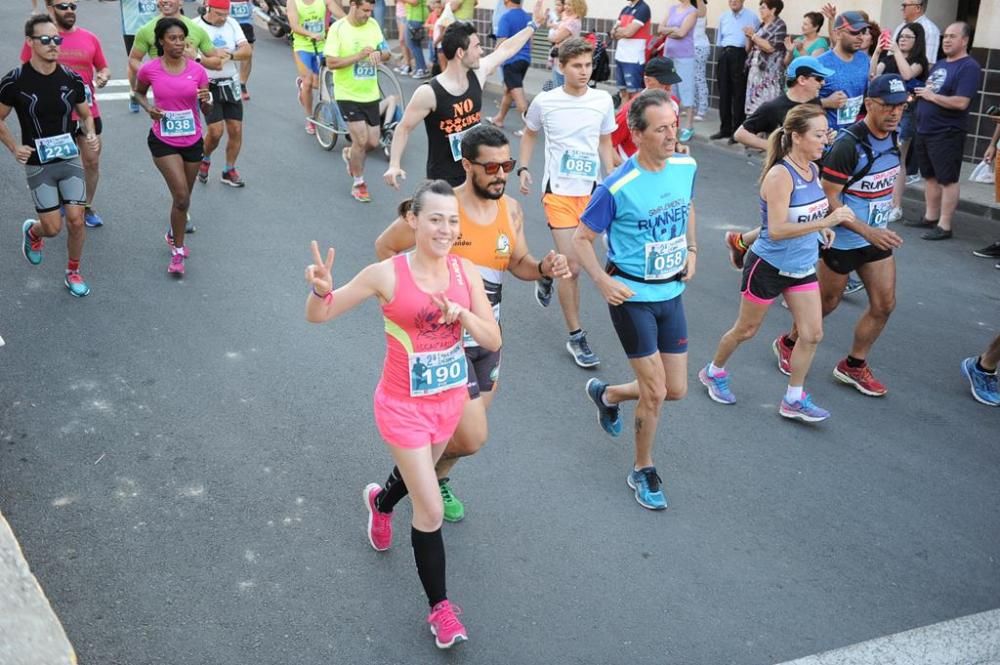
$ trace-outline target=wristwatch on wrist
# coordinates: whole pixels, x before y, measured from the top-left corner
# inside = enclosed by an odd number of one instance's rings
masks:
[[[198,54],[197,56],[196,54],[195,60],[197,63],[201,63],[202,62],[202,58],[200,54]]]
[[[520,166],[516,171],[516,176],[520,176],[523,171],[529,171],[529,168],[525,166]]]
[[[533,18],[527,23],[527,27],[529,27],[536,31],[537,31],[538,27],[538,25]]]

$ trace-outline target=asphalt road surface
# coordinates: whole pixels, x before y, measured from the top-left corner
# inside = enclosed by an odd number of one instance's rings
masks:
[[[339,154],[324,152],[304,131],[294,92],[294,66],[285,44],[259,32],[240,170],[249,185],[237,191],[218,182],[219,153],[209,185],[196,184],[188,272],[180,282],[167,277],[164,240],[169,197],[145,146],[148,118],[129,114],[124,100],[103,103],[105,151],[97,206],[108,224],[88,234],[82,269],[94,293],[76,301],[63,288],[64,238],[49,240],[43,265],[30,267],[20,255],[20,224],[33,213],[21,168],[5,150],[0,156],[0,335],[0,503],[85,665],[230,665],[296,663],[682,664],[771,663],[1000,606],[1000,412],[972,401],[958,361],[983,350],[1000,326],[1000,271],[969,253],[999,235],[980,220],[960,218],[954,241],[927,244],[910,228],[898,256],[898,306],[870,361],[891,392],[883,399],[868,398],[832,379],[831,368],[845,353],[866,296],[852,295],[828,321],[807,388],[834,417],[814,427],[786,421],[775,413],[785,385],[768,345],[790,323],[787,311],[775,306],[757,339],[742,347],[730,363],[739,404],[727,408],[710,401],[695,376],[737,314],[739,276],[727,266],[721,232],[757,223],[756,165],[696,141],[699,266],[685,297],[690,335],[689,396],[666,407],[655,454],[671,505],[663,514],[640,509],[625,484],[632,448],[631,406],[621,439],[605,436],[582,389],[590,375],[617,382],[630,376],[604,306],[591,282],[583,280],[583,320],[602,363],[596,373],[577,369],[563,347],[565,331],[558,306],[540,310],[529,285],[512,279],[505,290],[504,365],[487,448],[455,469],[452,486],[468,507],[465,522],[445,526],[451,598],[462,606],[471,641],[447,656],[434,649],[408,540],[409,503],[397,510],[394,548],[378,555],[366,544],[361,489],[370,481],[383,481],[392,464],[373,426],[371,399],[385,348],[380,315],[373,303],[323,327],[303,319],[309,240],[337,247],[335,278],[341,283],[374,258],[372,244],[402,196],[379,183],[386,161],[375,154],[366,167],[374,203],[354,203]],[[117,4],[82,0],[78,23],[100,34],[117,80],[125,76]],[[3,70],[15,66],[28,1],[0,5]],[[537,197],[525,198],[528,242],[537,256],[552,246]],[[423,171],[424,137],[418,130],[404,160],[412,190]]]

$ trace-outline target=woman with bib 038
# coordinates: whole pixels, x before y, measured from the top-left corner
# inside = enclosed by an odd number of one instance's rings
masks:
[[[154,162],[166,182],[172,201],[169,217],[171,225],[164,238],[171,249],[171,259],[166,272],[178,276],[183,276],[189,252],[185,244],[185,232],[193,187],[203,155],[203,144],[200,108],[207,115],[211,109],[211,97],[208,87],[208,75],[202,65],[185,56],[187,26],[178,18],[162,18],[155,25],[155,46],[160,56],[145,63],[137,73],[135,101],[150,115],[153,125],[146,140]],[[152,106],[146,95],[151,87],[155,101]]]
[[[463,345],[463,329],[483,348],[494,352],[501,347],[501,335],[477,269],[471,262],[449,253],[459,234],[459,206],[450,185],[440,179],[422,184],[406,207],[405,220],[415,231],[415,249],[364,268],[346,284],[334,291],[331,271],[335,252],[330,248],[324,261],[315,240],[312,244],[313,262],[304,273],[312,289],[306,304],[306,320],[317,323],[330,321],[373,297],[377,299],[383,312],[387,346],[382,375],[374,394],[374,419],[395,463],[387,490],[372,482],[362,494],[368,514],[368,539],[375,551],[388,550],[392,541],[392,508],[407,492],[412,500],[411,540],[417,571],[431,608],[427,621],[439,647],[444,649],[469,638],[457,616],[459,609],[448,602],[445,580],[445,552],[441,531],[443,507],[435,466],[460,421],[468,394],[466,386],[468,373]]]

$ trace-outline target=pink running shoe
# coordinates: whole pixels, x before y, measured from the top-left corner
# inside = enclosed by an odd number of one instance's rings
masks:
[[[315,135],[316,131],[311,119],[307,118],[305,121],[305,132],[310,135]]]
[[[448,649],[458,643],[468,641],[467,631],[456,616],[462,612],[459,607],[451,605],[448,600],[443,600],[435,605],[428,616],[427,620],[430,625],[430,629],[435,638],[436,646],[440,649]]]
[[[174,251],[171,256],[171,259],[167,271],[170,274],[174,274],[180,276],[184,275],[185,269],[184,261],[186,252]]]
[[[377,551],[385,551],[390,548],[392,537],[392,514],[379,512],[376,508],[375,501],[382,489],[377,483],[369,483],[364,490],[365,505],[368,511],[367,533],[370,544]]]

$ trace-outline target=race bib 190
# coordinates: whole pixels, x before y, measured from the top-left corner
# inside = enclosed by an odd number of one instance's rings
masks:
[[[468,373],[466,357],[462,344],[459,343],[446,350],[408,354],[410,377],[410,395],[415,397],[431,395],[467,384]]]
[[[35,139],[36,152],[41,163],[46,163],[58,159],[70,159],[79,155],[79,149],[71,134],[66,133],[55,136]]]
[[[648,280],[664,280],[672,277],[682,270],[685,266],[687,251],[686,236],[682,235],[669,240],[649,242],[645,244],[645,271],[644,278]]]
[[[582,151],[566,150],[560,159],[558,175],[562,177],[574,178],[590,180],[595,180],[598,175],[598,160],[596,154]]]
[[[161,136],[166,137],[182,137],[191,136],[196,133],[196,128],[194,114],[190,109],[181,111],[164,111],[160,123]]]

